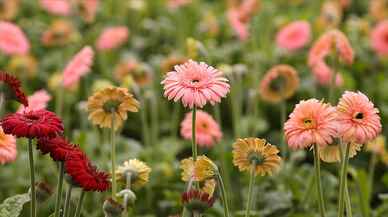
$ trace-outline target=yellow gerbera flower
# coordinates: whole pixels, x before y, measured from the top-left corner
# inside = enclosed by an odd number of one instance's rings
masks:
[[[193,158],[192,157],[184,159],[181,162],[180,167],[182,170],[181,176],[183,181],[187,182],[191,180],[192,181],[203,181],[210,178],[214,177],[216,173],[217,167],[209,158],[203,155],[202,156],[198,156],[197,160],[194,164]]]
[[[149,175],[151,171],[151,168],[145,163],[137,159],[130,159],[132,160],[126,161],[116,169],[117,180],[126,182],[127,177],[130,176],[131,180],[131,186],[136,187],[134,188],[139,188],[145,185],[149,180]]]
[[[208,197],[213,197],[214,192],[216,187],[216,180],[214,179],[207,179],[207,181],[206,179],[202,188],[202,191],[208,194],[210,196]]]
[[[383,155],[385,152],[385,136],[381,135],[380,134],[377,138],[367,143],[366,148],[366,150],[374,153],[379,155]]]
[[[181,177],[183,181],[187,182],[193,179],[193,181],[197,181],[195,180],[194,179],[194,162],[192,157],[188,158],[181,160],[180,164],[180,168],[182,169]]]
[[[270,175],[280,167],[281,158],[282,157],[278,156],[279,151],[277,147],[270,144],[264,139],[254,138],[246,138],[242,139],[238,139],[233,145],[233,164],[238,167],[240,171],[249,171],[253,165],[255,169],[255,173],[262,176],[266,175]]]
[[[89,115],[88,119],[92,121],[92,123],[101,127],[108,128],[112,128],[112,124],[116,130],[123,125],[123,121],[127,119],[127,111],[138,112],[139,102],[127,91],[129,90],[125,88],[113,87],[108,87],[104,89],[97,92],[88,99],[88,107]],[[114,124],[112,122],[114,116]]]
[[[319,155],[321,160],[328,163],[339,162],[340,162],[341,158],[340,153],[340,149],[339,145],[335,144],[336,145],[328,145],[324,147],[320,147],[319,150]],[[361,150],[362,146],[361,144],[353,143],[351,143],[349,151],[349,158],[353,158],[357,153],[357,152]],[[343,148],[343,151],[345,151],[345,145]]]

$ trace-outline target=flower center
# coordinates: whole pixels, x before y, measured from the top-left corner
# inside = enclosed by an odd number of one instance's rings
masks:
[[[313,119],[309,118],[305,118],[303,121],[303,123],[306,129],[307,128],[313,128],[315,125],[315,123]]]
[[[286,83],[286,79],[282,76],[278,76],[277,78],[273,79],[270,83],[270,89],[274,91],[282,91],[284,88]]]
[[[27,118],[28,122],[34,122],[40,119],[41,118],[37,115],[33,114],[27,114],[25,117]]]
[[[192,79],[191,82],[192,84],[196,84],[200,82],[200,80],[198,79]]]
[[[104,111],[107,112],[117,111],[120,104],[120,102],[116,100],[109,100],[105,102],[103,106]]]
[[[364,118],[364,114],[360,112],[357,112],[354,117],[356,119],[360,120]]]
[[[263,163],[265,159],[263,155],[257,152],[252,152],[248,154],[248,159],[251,164],[253,164],[258,165]]]

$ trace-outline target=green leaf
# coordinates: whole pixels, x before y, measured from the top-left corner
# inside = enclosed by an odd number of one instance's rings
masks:
[[[24,193],[26,194],[21,194],[10,197],[4,200],[5,201],[1,204],[0,205],[0,217],[18,217],[23,208],[23,205],[28,202],[30,201],[30,197],[28,193]]]

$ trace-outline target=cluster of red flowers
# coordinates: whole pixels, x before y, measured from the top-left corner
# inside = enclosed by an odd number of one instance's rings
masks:
[[[26,107],[28,106],[28,101],[26,96],[22,90],[21,89],[21,83],[16,77],[9,74],[5,72],[0,71],[0,81],[8,85],[11,89],[15,97],[15,99]]]

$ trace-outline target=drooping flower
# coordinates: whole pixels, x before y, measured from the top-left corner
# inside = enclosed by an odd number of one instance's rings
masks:
[[[340,162],[341,160],[341,154],[340,145],[338,144],[331,144],[324,147],[319,148],[319,155],[321,160],[328,163]],[[357,154],[362,148],[362,144],[352,143],[350,145],[349,154],[349,158],[352,158],[357,155]]]
[[[382,156],[386,152],[385,147],[385,143],[386,137],[384,135],[380,135],[373,140],[368,142],[366,146],[366,150],[375,154]]]
[[[75,152],[78,153],[80,150],[78,146],[70,143],[66,139],[61,136],[57,136],[52,138],[47,137],[39,138],[37,144],[37,149],[41,151],[43,155],[44,154],[50,154],[50,157],[55,161],[65,161],[67,157]]]
[[[180,167],[182,170],[181,177],[183,181],[187,182],[192,181],[196,181],[200,182],[213,177],[216,173],[217,167],[209,158],[204,155],[198,156],[198,157],[196,162],[194,162],[192,157],[181,160]]]
[[[353,142],[361,144],[364,144],[373,139],[377,137],[381,130],[382,126],[380,121],[379,110],[375,108],[373,103],[369,100],[367,96],[360,92],[345,91],[338,103],[337,108],[337,113],[338,131],[339,135],[345,143]]]
[[[40,0],[39,2],[41,7],[48,12],[55,15],[68,16],[71,14],[71,2],[68,0]]]
[[[327,86],[331,84],[332,77],[334,76],[334,73],[332,69],[328,66],[326,62],[322,61],[319,61],[313,66],[311,70],[315,78],[321,86],[322,85]],[[343,84],[343,79],[341,74],[339,73],[336,74],[335,85],[338,86],[342,86]]]
[[[51,100],[51,96],[46,90],[42,89],[37,91],[30,96],[29,95],[28,100],[29,104],[27,108],[23,105],[20,106],[17,112],[22,113],[26,111],[28,111],[46,109],[47,107],[48,102]]]
[[[208,209],[212,207],[215,201],[214,197],[209,196],[209,194],[199,190],[192,189],[192,190],[183,193],[182,196],[182,202],[185,208],[191,212],[193,212],[201,214],[205,212]]]
[[[21,87],[21,82],[15,77],[5,72],[1,71],[0,72],[0,82],[2,82],[8,86],[11,90],[11,95],[13,96],[12,98],[14,99],[25,106],[28,106],[28,101],[26,96],[22,90]]]
[[[77,53],[67,65],[64,70],[63,75],[63,85],[66,89],[72,86],[80,80],[80,78],[90,72],[91,65],[93,64],[94,53],[91,47],[87,46]]]
[[[18,26],[13,23],[4,21],[0,21],[0,49],[4,54],[9,55],[25,55],[29,52],[30,46],[30,44],[26,36],[19,26]]]
[[[297,71],[292,67],[288,65],[276,65],[269,70],[264,76],[260,83],[259,90],[262,97],[265,100],[272,103],[277,103],[281,101],[289,98],[293,96],[295,92],[299,85],[299,77]]]
[[[215,189],[217,185],[217,181],[214,179],[209,179],[205,180],[201,190],[206,193],[211,197],[213,197],[213,195],[215,191]]]
[[[222,133],[219,126],[215,120],[207,113],[199,109],[196,113],[196,141],[199,146],[211,148],[222,139]],[[189,140],[192,139],[192,112],[187,113],[184,119],[181,124],[181,130],[180,130],[182,137]]]
[[[70,43],[71,42],[78,36],[78,33],[75,28],[72,22],[65,20],[61,19],[57,19],[52,22],[52,23],[49,28],[45,31],[43,33],[40,39],[43,45],[48,46],[63,46]]]
[[[145,185],[149,180],[149,175],[151,171],[151,168],[144,162],[137,159],[130,159],[129,161],[125,161],[122,165],[118,166],[116,170],[117,178],[118,181],[123,181],[125,184],[128,177],[129,177],[131,181],[131,186],[136,187],[134,188],[139,188]]]
[[[63,134],[63,125],[61,120],[55,113],[45,110],[34,110],[32,111],[28,111],[21,113],[15,113],[6,115],[0,122],[0,124],[6,134],[11,134],[17,137],[35,138],[46,137],[53,137],[59,134]]]
[[[127,40],[128,39],[129,31],[127,27],[125,26],[117,26],[113,27],[109,27],[103,30],[103,31],[97,40],[96,45],[97,50],[102,51],[111,50],[119,47],[124,44]]]
[[[88,118],[94,124],[104,128],[112,128],[113,118],[114,116],[114,129],[116,130],[122,126],[123,121],[127,119],[127,111],[138,112],[139,102],[128,91],[128,89],[124,88],[113,87],[109,87],[95,93],[95,94],[89,97],[88,102],[88,110],[89,114]]]
[[[184,64],[175,66],[175,71],[168,72],[165,79],[161,82],[164,86],[164,96],[168,98],[168,100],[172,100],[176,101],[181,100],[184,106],[192,108],[195,106],[201,108],[207,103],[209,102],[213,105],[220,102],[222,97],[225,97],[228,92],[230,87],[227,80],[220,71],[202,62],[199,63],[192,60],[190,60]]]
[[[387,41],[388,35],[388,20],[384,20],[384,21],[379,22],[373,29],[370,36],[370,43],[372,48],[378,55],[387,56],[388,54],[388,39]]]
[[[307,21],[299,20],[301,21],[295,21],[290,23],[285,26],[277,33],[276,38],[276,43],[278,47],[285,49],[289,51],[295,51],[303,47],[309,42],[311,38],[311,34],[310,25]]]
[[[3,20],[10,20],[14,19],[18,12],[20,7],[20,0],[9,0],[5,1],[1,1],[0,4],[0,19]]]
[[[240,171],[249,171],[253,166],[255,170],[255,175],[259,175],[262,176],[267,175],[271,175],[280,167],[281,159],[278,155],[279,151],[277,147],[270,144],[264,139],[254,138],[246,138],[242,139],[238,139],[233,145],[233,164],[238,167]]]
[[[15,160],[16,160],[17,155],[16,140],[14,136],[5,134],[1,126],[0,128],[0,165],[1,165],[12,162]]]
[[[189,182],[190,180],[197,181],[194,175],[194,168],[195,164],[192,157],[191,157],[189,158],[188,158],[181,160],[180,164],[180,168],[182,169],[181,177],[182,181]]]
[[[316,99],[311,99],[307,100],[302,100],[295,106],[294,110],[290,115],[284,126],[286,140],[290,148],[295,149],[310,147],[311,145],[316,144],[323,147],[333,142],[333,138],[337,136],[337,119],[336,109],[330,105]]]

